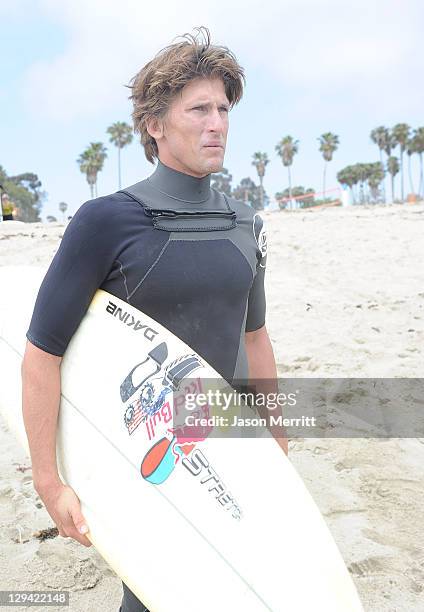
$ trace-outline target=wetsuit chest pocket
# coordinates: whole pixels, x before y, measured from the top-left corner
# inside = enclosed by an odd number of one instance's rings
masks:
[[[189,210],[154,209],[144,205],[145,213],[152,218],[152,222],[155,229],[173,232],[207,231],[220,230],[227,230],[235,228],[237,224],[236,219],[236,213],[229,208],[228,211],[206,210],[197,211]]]

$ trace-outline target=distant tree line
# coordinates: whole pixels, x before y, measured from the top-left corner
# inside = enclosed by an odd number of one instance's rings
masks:
[[[399,123],[391,129],[381,126],[372,130],[370,134],[371,141],[379,147],[380,162],[370,163],[359,163],[347,166],[338,172],[337,178],[340,183],[347,186],[351,189],[353,202],[361,204],[371,201],[387,201],[384,179],[388,174],[390,178],[391,192],[390,196],[392,202],[397,201],[395,197],[395,177],[400,171],[401,191],[400,203],[405,202],[404,175],[404,154],[407,154],[409,185],[409,190],[411,194],[419,199],[424,198],[423,161],[424,143],[424,126],[413,130],[405,123]],[[417,190],[415,190],[411,166],[411,159],[414,154],[419,155],[419,181]],[[398,157],[392,154],[398,146]]]
[[[395,203],[395,178],[400,170],[401,188],[401,203],[405,202],[404,177],[404,154],[407,153],[410,193],[419,199],[424,197],[423,161],[424,143],[424,127],[420,127],[414,130],[406,123],[398,123],[391,129],[381,126],[372,130],[370,134],[371,141],[379,147],[380,162],[358,163],[342,168],[337,174],[337,179],[341,185],[349,187],[351,191],[353,202],[361,204],[369,202],[387,202],[388,198],[385,191],[384,180],[386,176],[390,174],[391,184],[391,201]],[[282,208],[288,200],[311,190],[306,190],[302,187],[297,188],[297,194],[292,190],[290,168],[299,149],[299,141],[287,135],[276,146],[276,150],[282,159],[283,165],[288,168],[288,189],[274,195]],[[331,132],[327,132],[318,138],[320,144],[319,149],[324,159],[323,186],[323,201],[326,196],[326,173],[327,167],[339,145],[339,137]],[[419,156],[419,189],[415,190],[411,166],[411,159],[413,155]],[[398,147],[398,157],[392,154]],[[313,202],[313,196],[303,202]],[[386,159],[382,159],[384,152]]]
[[[395,199],[395,179],[400,174],[400,202],[405,202],[405,161],[407,165],[410,193],[419,199],[424,197],[423,157],[424,147],[424,127],[413,129],[407,123],[398,123],[391,129],[380,126],[370,132],[371,141],[378,146],[380,161],[348,165],[337,172],[337,181],[350,189],[353,202],[359,204],[370,202],[388,202],[384,180],[386,176],[390,176],[390,196],[392,202],[399,201]],[[326,182],[327,168],[340,144],[338,135],[326,131],[319,138],[319,150],[324,160],[322,185],[323,199],[317,201],[314,188],[299,185],[292,187],[292,167],[299,150],[299,141],[289,135],[282,137],[275,146],[275,150],[287,172],[287,186],[275,194],[275,198],[281,208],[286,207],[288,202],[302,195],[302,206],[310,206],[327,200]],[[41,190],[41,182],[35,173],[25,173],[10,177],[0,165],[0,193],[7,193],[14,206],[15,218],[27,221],[40,221],[40,213],[46,193]],[[212,175],[211,186],[250,205],[257,210],[262,209],[271,201],[263,186],[267,167],[270,161],[266,152],[256,151],[252,157],[252,164],[256,169],[259,185],[249,176],[242,179],[237,186],[232,187],[232,176],[226,168]],[[81,172],[85,175],[92,199],[98,195],[97,182],[107,156],[107,149],[102,142],[93,142],[81,153],[77,160]],[[121,188],[121,150],[133,141],[132,128],[126,122],[118,121],[109,126],[106,131],[110,141],[117,147],[118,157],[117,184]],[[412,173],[411,160],[415,154],[419,157],[419,176],[417,190]],[[64,220],[68,205],[62,201],[58,206]],[[49,220],[56,221],[56,217],[49,215]]]

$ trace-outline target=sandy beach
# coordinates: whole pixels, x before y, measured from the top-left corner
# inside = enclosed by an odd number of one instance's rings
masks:
[[[422,375],[424,336],[424,287],[422,281],[424,254],[424,204],[414,204],[263,213],[268,233],[267,302],[267,326],[281,377],[397,377],[414,378]],[[358,439],[293,439],[290,443],[290,457],[324,516],[355,582],[366,612],[417,612],[424,609],[424,528],[421,520],[424,504],[424,438]],[[121,581],[93,548],[87,549],[71,540],[58,537],[40,540],[33,534],[54,525],[32,487],[30,464],[4,423],[0,421],[0,474],[0,569],[3,589],[61,589],[71,591],[71,612],[92,610],[117,611],[121,600]],[[0,222],[0,266],[15,264],[47,266],[57,249],[65,228],[63,224]]]

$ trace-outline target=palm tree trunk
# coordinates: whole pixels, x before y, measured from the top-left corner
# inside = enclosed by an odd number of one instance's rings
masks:
[[[394,202],[394,176],[395,175],[391,174],[391,184],[392,200],[392,205]]]
[[[291,181],[290,164],[288,167],[289,189],[289,194],[290,208],[293,208],[292,195]]]
[[[385,179],[385,174],[383,161],[382,156],[382,150],[380,147],[380,160],[381,166],[383,173],[383,178],[381,182],[382,186],[382,195],[383,201],[384,203],[386,198]]]
[[[401,202],[403,205],[404,201],[404,188],[403,169],[403,152],[401,151],[400,159],[401,171]]]
[[[325,199],[326,183],[326,167],[327,163],[325,160],[324,165],[323,182],[323,199]]]
[[[423,167],[422,152],[420,152],[420,185],[419,194],[424,198],[423,171]]]
[[[260,184],[260,196],[261,208],[263,211],[264,207],[264,201],[263,182],[263,177],[261,176],[259,176]]]
[[[91,183],[89,183],[90,192],[91,198],[92,200],[94,197],[93,188],[93,184]]]
[[[359,186],[359,202],[362,206],[364,203],[364,195],[363,182],[361,179]]]
[[[121,147],[118,147],[118,177],[119,189],[121,189],[121,151]]]
[[[96,199],[98,197],[97,184],[97,180],[96,178],[95,187],[95,195]]]
[[[412,176],[411,169],[411,155],[408,155],[408,170],[410,185],[411,190],[411,194],[414,194],[414,189]]]

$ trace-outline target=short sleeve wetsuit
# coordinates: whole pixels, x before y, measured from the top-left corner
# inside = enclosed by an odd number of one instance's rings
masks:
[[[235,379],[248,379],[248,367],[244,341],[244,332],[258,330],[265,322],[265,303],[264,280],[266,253],[266,241],[262,218],[249,206],[210,188],[210,175],[199,179],[174,170],[159,162],[157,168],[150,177],[125,190],[84,203],[71,220],[40,288],[27,336],[34,345],[54,355],[63,355],[96,290],[101,288],[141,310],[166,327],[202,356],[230,383]],[[229,209],[235,213],[235,226],[230,229],[203,229],[217,225],[212,218],[209,225],[199,217],[195,231],[184,231],[184,223],[194,224],[183,219],[162,229],[170,218],[165,215],[163,224],[151,211],[194,211],[215,210],[228,214]]]
[[[40,288],[27,334],[31,343],[49,353],[62,356],[87,309],[97,289],[101,288],[144,312],[167,328],[203,357],[229,382],[248,379],[248,365],[243,333],[260,329],[265,324],[265,303],[264,280],[266,256],[266,239],[262,218],[250,207],[211,188],[210,175],[199,179],[171,169],[159,161],[155,172],[147,179],[119,192],[89,201],[82,205],[70,222]],[[123,582],[122,612],[140,612],[147,610]],[[206,211],[218,211],[206,219],[192,213]]]

